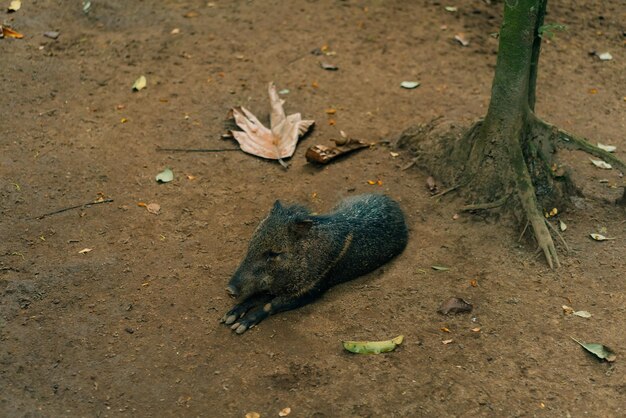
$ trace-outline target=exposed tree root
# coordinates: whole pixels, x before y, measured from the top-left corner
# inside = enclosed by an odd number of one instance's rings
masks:
[[[548,226],[557,236],[560,239],[566,250],[568,252],[570,251],[569,247],[567,243],[556,227],[555,227],[547,220],[545,221]]]
[[[581,150],[606,161],[626,174],[626,164],[613,155],[594,146],[586,140],[559,129],[537,118],[534,113],[538,64],[542,37],[541,33],[548,0],[517,0],[504,3],[504,15],[499,37],[498,55],[490,102],[485,118],[477,122],[463,135],[442,134],[435,143],[418,144],[416,162],[429,168],[430,172],[449,184],[456,185],[436,195],[441,196],[462,187],[469,204],[465,210],[502,208],[514,212],[521,210],[528,222],[524,230],[531,225],[539,248],[551,268],[560,266],[556,248],[544,212],[553,208],[563,209],[570,195],[577,192],[568,174],[553,171],[554,156],[559,146]],[[428,136],[435,137],[432,123],[408,130],[399,137],[398,143],[419,142]],[[626,191],[618,203],[626,206]]]
[[[530,224],[539,249],[551,268],[559,267],[560,263],[554,239],[558,239],[567,252],[570,248],[557,229],[545,219],[544,213],[557,206],[562,211],[567,205],[569,195],[577,192],[568,175],[553,172],[554,156],[557,148],[564,148],[582,150],[613,165],[617,169],[626,171],[626,165],[615,156],[594,146],[584,139],[574,136],[543,121],[529,111],[520,128],[503,132],[499,131],[491,132],[483,129],[483,120],[476,122],[463,136],[459,136],[450,144],[450,137],[436,146],[423,135],[416,139],[417,145],[415,162],[420,166],[426,166],[435,175],[452,186],[433,196],[440,198],[452,192],[462,191],[469,203],[460,209],[466,211],[487,210],[522,211],[527,223],[519,238],[521,240]],[[434,128],[430,124],[426,132],[431,135]],[[507,147],[498,147],[499,142],[507,142]],[[442,153],[432,152],[438,150],[449,150]]]

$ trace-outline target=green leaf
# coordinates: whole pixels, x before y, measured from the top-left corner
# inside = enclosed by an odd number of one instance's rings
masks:
[[[605,346],[601,344],[595,343],[584,343],[579,341],[572,337],[571,338],[580,345],[586,350],[601,359],[611,362],[615,361],[616,355],[612,350]]]
[[[172,171],[168,168],[165,169],[165,170],[158,174],[155,178],[156,181],[160,183],[166,183],[171,181],[174,179],[174,175]]]
[[[538,35],[541,39],[545,35],[548,39],[552,39],[554,36],[554,32],[559,31],[565,31],[567,30],[567,26],[562,24],[555,23],[553,24],[547,24],[540,27],[539,27],[538,31]]]
[[[390,340],[382,341],[342,341],[344,349],[353,353],[360,354],[378,354],[392,351],[403,342],[404,336],[400,334],[399,336]]]
[[[415,81],[404,81],[400,84],[402,88],[409,89],[413,89],[419,86],[420,84],[419,82]]]

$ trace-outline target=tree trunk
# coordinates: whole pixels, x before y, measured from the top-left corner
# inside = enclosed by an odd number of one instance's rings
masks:
[[[438,148],[428,144],[422,148],[419,143],[431,129],[432,125],[421,126],[417,131],[409,129],[399,138],[401,142],[413,141],[417,143],[418,156],[416,160],[444,179],[451,177],[455,185],[441,194],[463,189],[471,203],[462,209],[469,211],[492,210],[501,207],[517,212],[521,211],[531,226],[536,240],[550,267],[560,266],[556,249],[549,227],[560,238],[558,231],[547,219],[554,208],[564,209],[568,195],[577,192],[568,176],[555,171],[554,156],[558,146],[581,150],[604,160],[625,173],[626,164],[611,154],[591,145],[586,139],[577,137],[544,122],[535,115],[536,84],[541,43],[540,29],[546,12],[547,0],[505,0],[503,21],[499,36],[499,48],[489,107],[485,118],[472,126],[460,140],[449,146],[450,137],[442,136],[438,142],[439,156],[428,151]],[[618,203],[626,205],[626,192]]]

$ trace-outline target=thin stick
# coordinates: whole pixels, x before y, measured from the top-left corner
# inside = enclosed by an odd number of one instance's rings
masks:
[[[468,205],[461,207],[461,211],[484,210],[493,209],[501,206],[505,204],[509,197],[508,195],[496,201],[478,204]]]
[[[46,213],[35,218],[33,219],[42,219],[45,217],[60,213],[71,210],[81,208],[87,208],[97,204],[108,203],[113,202],[113,199],[103,199],[105,200],[101,200],[90,202],[83,204],[65,208],[57,210],[52,212]]]
[[[518,240],[518,242],[521,241],[521,240],[525,233],[529,225],[529,221],[527,219],[527,221],[524,228],[523,228],[522,232],[519,237]]]
[[[197,149],[175,148],[164,148],[158,147],[157,146],[156,151],[169,152],[200,152],[198,153],[207,152],[220,152],[235,151],[239,151],[241,150],[237,148],[223,149]]]
[[[566,249],[567,253],[568,252],[570,251],[569,247],[564,239],[556,227],[554,226],[546,219],[546,223],[552,230],[552,231],[556,233],[556,234],[560,239],[564,245]]]
[[[437,197],[441,197],[448,193],[453,191],[457,189],[466,185],[468,183],[460,183],[443,191],[431,196],[432,198]]]

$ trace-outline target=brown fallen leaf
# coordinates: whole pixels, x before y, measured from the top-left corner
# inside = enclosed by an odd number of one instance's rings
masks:
[[[438,192],[438,188],[435,180],[434,177],[430,176],[426,179],[426,185],[431,194],[435,194]]]
[[[20,33],[15,31],[9,27],[1,25],[0,26],[0,38],[6,37],[7,38],[21,39],[25,36],[24,35]]]
[[[147,205],[146,204],[146,208],[149,213],[157,215],[160,213],[160,205],[157,203],[151,203]]]
[[[345,140],[333,140],[336,144],[335,148],[323,145],[315,145],[310,147],[305,154],[307,161],[311,163],[326,164],[339,157],[353,152],[357,150],[370,147],[373,144],[355,139],[349,139]]]
[[[464,33],[461,32],[461,33],[456,34],[454,37],[455,40],[465,47],[469,45],[470,42],[469,41],[466,37]]]
[[[250,111],[243,107],[231,109],[237,126],[243,131],[231,131],[243,151],[264,158],[277,160],[286,167],[283,159],[291,157],[295,151],[298,138],[304,134],[314,124],[314,120],[302,120],[300,112],[286,116],[283,106],[284,100],[279,98],[274,83],[270,82],[268,86],[268,92],[271,104],[270,123],[270,128],[265,127]]]
[[[453,297],[443,302],[438,310],[439,313],[446,315],[450,313],[462,313],[471,312],[473,306],[461,298]]]
[[[81,254],[84,254],[92,251],[92,249],[90,248],[85,248],[81,250],[77,253]]]

